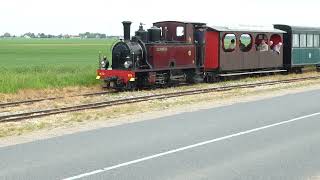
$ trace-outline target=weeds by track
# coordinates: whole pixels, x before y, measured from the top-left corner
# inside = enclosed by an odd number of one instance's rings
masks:
[[[93,109],[102,108],[110,106],[126,104],[135,103],[146,101],[164,99],[183,96],[214,92],[222,91],[226,91],[234,89],[245,88],[251,88],[261,86],[272,85],[284,83],[289,83],[301,81],[310,80],[320,79],[320,76],[314,76],[310,77],[298,78],[284,80],[272,81],[263,82],[257,83],[250,83],[235,85],[216,87],[212,88],[208,88],[193,90],[179,91],[181,92],[166,93],[153,95],[143,96],[131,98],[127,98],[116,100],[91,103],[80,105],[60,108],[50,109],[23,113],[0,116],[0,122],[9,122],[20,121],[35,118],[43,117],[52,115],[65,113],[86,110]]]
[[[44,98],[28,100],[12,102],[4,103],[0,103],[0,108],[4,108],[11,107],[24,104],[30,104],[38,102],[54,100],[66,98],[66,97],[50,97],[48,98]],[[88,93],[77,95],[71,96],[67,96],[70,97],[85,97],[101,95],[106,94],[111,92],[103,91],[102,92]]]

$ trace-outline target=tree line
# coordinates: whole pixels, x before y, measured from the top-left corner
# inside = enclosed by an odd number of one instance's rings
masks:
[[[58,35],[54,35],[42,33],[37,33],[39,34],[29,32],[24,34],[20,36],[13,35],[7,32],[0,36],[0,38],[14,38],[18,37],[23,38],[58,38],[62,39],[77,38],[83,39],[92,38],[104,39],[107,38],[118,38],[118,36],[107,36],[106,34],[100,33],[89,33],[91,32],[79,33],[78,35],[62,34]]]

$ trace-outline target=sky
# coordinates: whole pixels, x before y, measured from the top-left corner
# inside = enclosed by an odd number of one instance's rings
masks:
[[[236,26],[240,25],[257,26],[270,26],[277,23],[293,25],[308,26],[316,26],[320,27],[320,0],[221,0],[217,1],[213,0],[162,0],[160,1],[148,0],[48,0],[1,0],[0,7],[0,34],[7,32],[18,35],[28,32],[52,34],[56,35],[61,34],[76,34],[84,32],[94,32],[105,33],[108,35],[123,35],[122,21],[128,20],[133,22],[132,33],[137,29],[140,22],[146,24],[146,27],[150,27],[153,22],[168,20],[205,22],[209,25],[226,26]]]

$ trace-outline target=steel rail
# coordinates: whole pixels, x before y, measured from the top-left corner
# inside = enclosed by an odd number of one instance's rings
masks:
[[[28,100],[20,101],[10,102],[4,103],[0,103],[0,108],[3,108],[15,106],[23,104],[30,104],[38,102],[53,100],[61,99],[69,97],[79,97],[84,96],[82,97],[93,96],[106,94],[111,92],[102,91],[104,92],[87,93],[78,95],[69,96],[65,97],[54,97],[44,98]]]

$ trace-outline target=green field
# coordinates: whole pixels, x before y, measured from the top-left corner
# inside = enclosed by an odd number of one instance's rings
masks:
[[[14,93],[22,89],[32,89],[57,88],[71,86],[88,86],[100,83],[95,78],[95,72],[98,66],[98,60],[99,50],[110,58],[110,48],[115,41],[116,40],[96,39],[0,39],[0,93]]]

